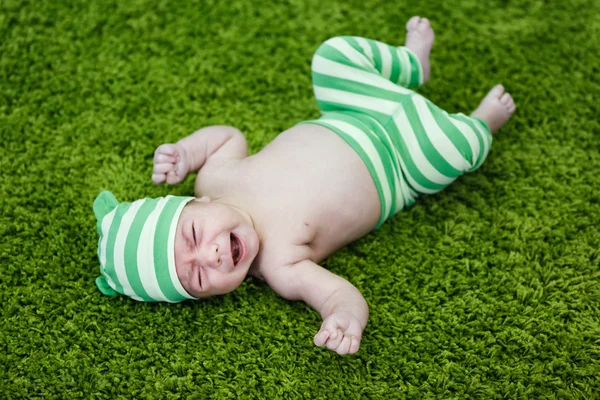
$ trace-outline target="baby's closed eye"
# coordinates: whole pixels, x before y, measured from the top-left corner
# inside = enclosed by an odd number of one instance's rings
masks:
[[[198,265],[192,265],[192,269],[196,271],[197,271],[197,278],[200,288],[202,288],[202,284],[201,267]]]
[[[195,227],[193,223],[192,224],[192,236],[194,244],[197,245],[197,239]]]

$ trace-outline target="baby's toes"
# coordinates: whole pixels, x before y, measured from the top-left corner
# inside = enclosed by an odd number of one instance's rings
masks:
[[[514,98],[512,98],[512,95],[511,97],[509,93],[510,99],[509,106],[510,106],[514,107],[515,105]]]
[[[424,32],[430,29],[431,27],[430,21],[426,18],[421,18],[417,26],[417,30],[421,32]]]
[[[512,113],[516,107],[515,102],[514,104],[514,100],[511,95],[510,100],[508,104],[508,108]]]
[[[515,105],[514,100],[510,94],[511,93],[506,92],[502,97],[500,100],[507,110],[512,113],[515,109]]]
[[[491,90],[488,95],[489,95],[499,100],[500,100],[502,96],[504,93],[504,89],[503,85],[499,84],[496,84]]]
[[[419,16],[412,16],[414,17],[410,18],[406,25],[406,30],[409,31],[416,29],[421,19]]]

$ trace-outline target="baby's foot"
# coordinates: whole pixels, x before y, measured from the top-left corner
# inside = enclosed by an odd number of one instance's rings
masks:
[[[488,126],[492,134],[494,133],[504,125],[512,115],[516,108],[514,101],[510,94],[506,92],[502,85],[496,85],[491,90],[484,98],[476,110],[471,115],[484,121]]]
[[[406,24],[407,35],[406,37],[405,46],[416,54],[420,61],[423,69],[424,77],[423,83],[425,83],[429,80],[430,74],[430,65],[429,58],[434,39],[434,32],[428,19],[417,16],[413,16]]]

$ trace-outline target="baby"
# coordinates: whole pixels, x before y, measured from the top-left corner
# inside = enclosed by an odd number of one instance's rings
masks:
[[[320,45],[311,63],[314,90],[322,117],[301,123],[285,131],[256,155],[248,156],[246,140],[238,129],[214,125],[200,130],[174,144],[163,144],[156,149],[152,179],[156,183],[178,184],[191,172],[199,171],[194,185],[197,198],[168,196],[164,198],[138,200],[132,203],[119,203],[110,192],[103,192],[93,204],[100,236],[98,251],[102,275],[95,283],[105,295],[121,293],[141,301],[183,301],[227,293],[237,288],[248,274],[263,280],[285,299],[302,300],[322,314],[323,322],[313,342],[342,354],[357,352],[368,317],[368,306],[362,295],[351,283],[321,267],[319,263],[345,245],[362,237],[400,210],[414,203],[418,195],[439,192],[462,174],[479,168],[489,152],[493,134],[508,120],[516,108],[512,98],[501,85],[494,86],[471,115],[449,114],[412,90],[428,81],[430,74],[429,55],[435,36],[428,19],[415,16],[408,21],[405,46],[397,47],[361,37],[334,37]]]

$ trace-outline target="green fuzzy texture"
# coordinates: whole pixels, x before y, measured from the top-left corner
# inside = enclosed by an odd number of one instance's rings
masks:
[[[249,1],[75,0],[2,0],[0,12],[0,399],[90,399],[367,398],[458,399],[597,398],[600,388],[600,2],[596,0],[545,1],[539,0],[444,1],[322,0]],[[222,297],[173,305],[137,303],[124,296],[104,297],[93,283],[99,272],[93,199],[103,190],[111,190],[122,202],[163,195],[193,195],[194,175],[172,188],[151,183],[153,151],[159,144],[175,141],[206,125],[229,124],[244,131],[253,154],[294,123],[319,116],[311,85],[310,59],[321,42],[336,35],[357,35],[399,45],[404,44],[405,23],[413,14],[429,17],[437,35],[431,56],[432,78],[420,92],[447,111],[469,113],[494,84],[503,83],[517,102],[517,112],[496,137],[489,158],[478,171],[464,176],[438,195],[426,196],[370,234],[327,259],[323,266],[351,281],[366,297],[371,314],[358,354],[345,357],[311,343],[322,319],[308,305],[279,298],[264,282],[248,279],[235,291]]]

